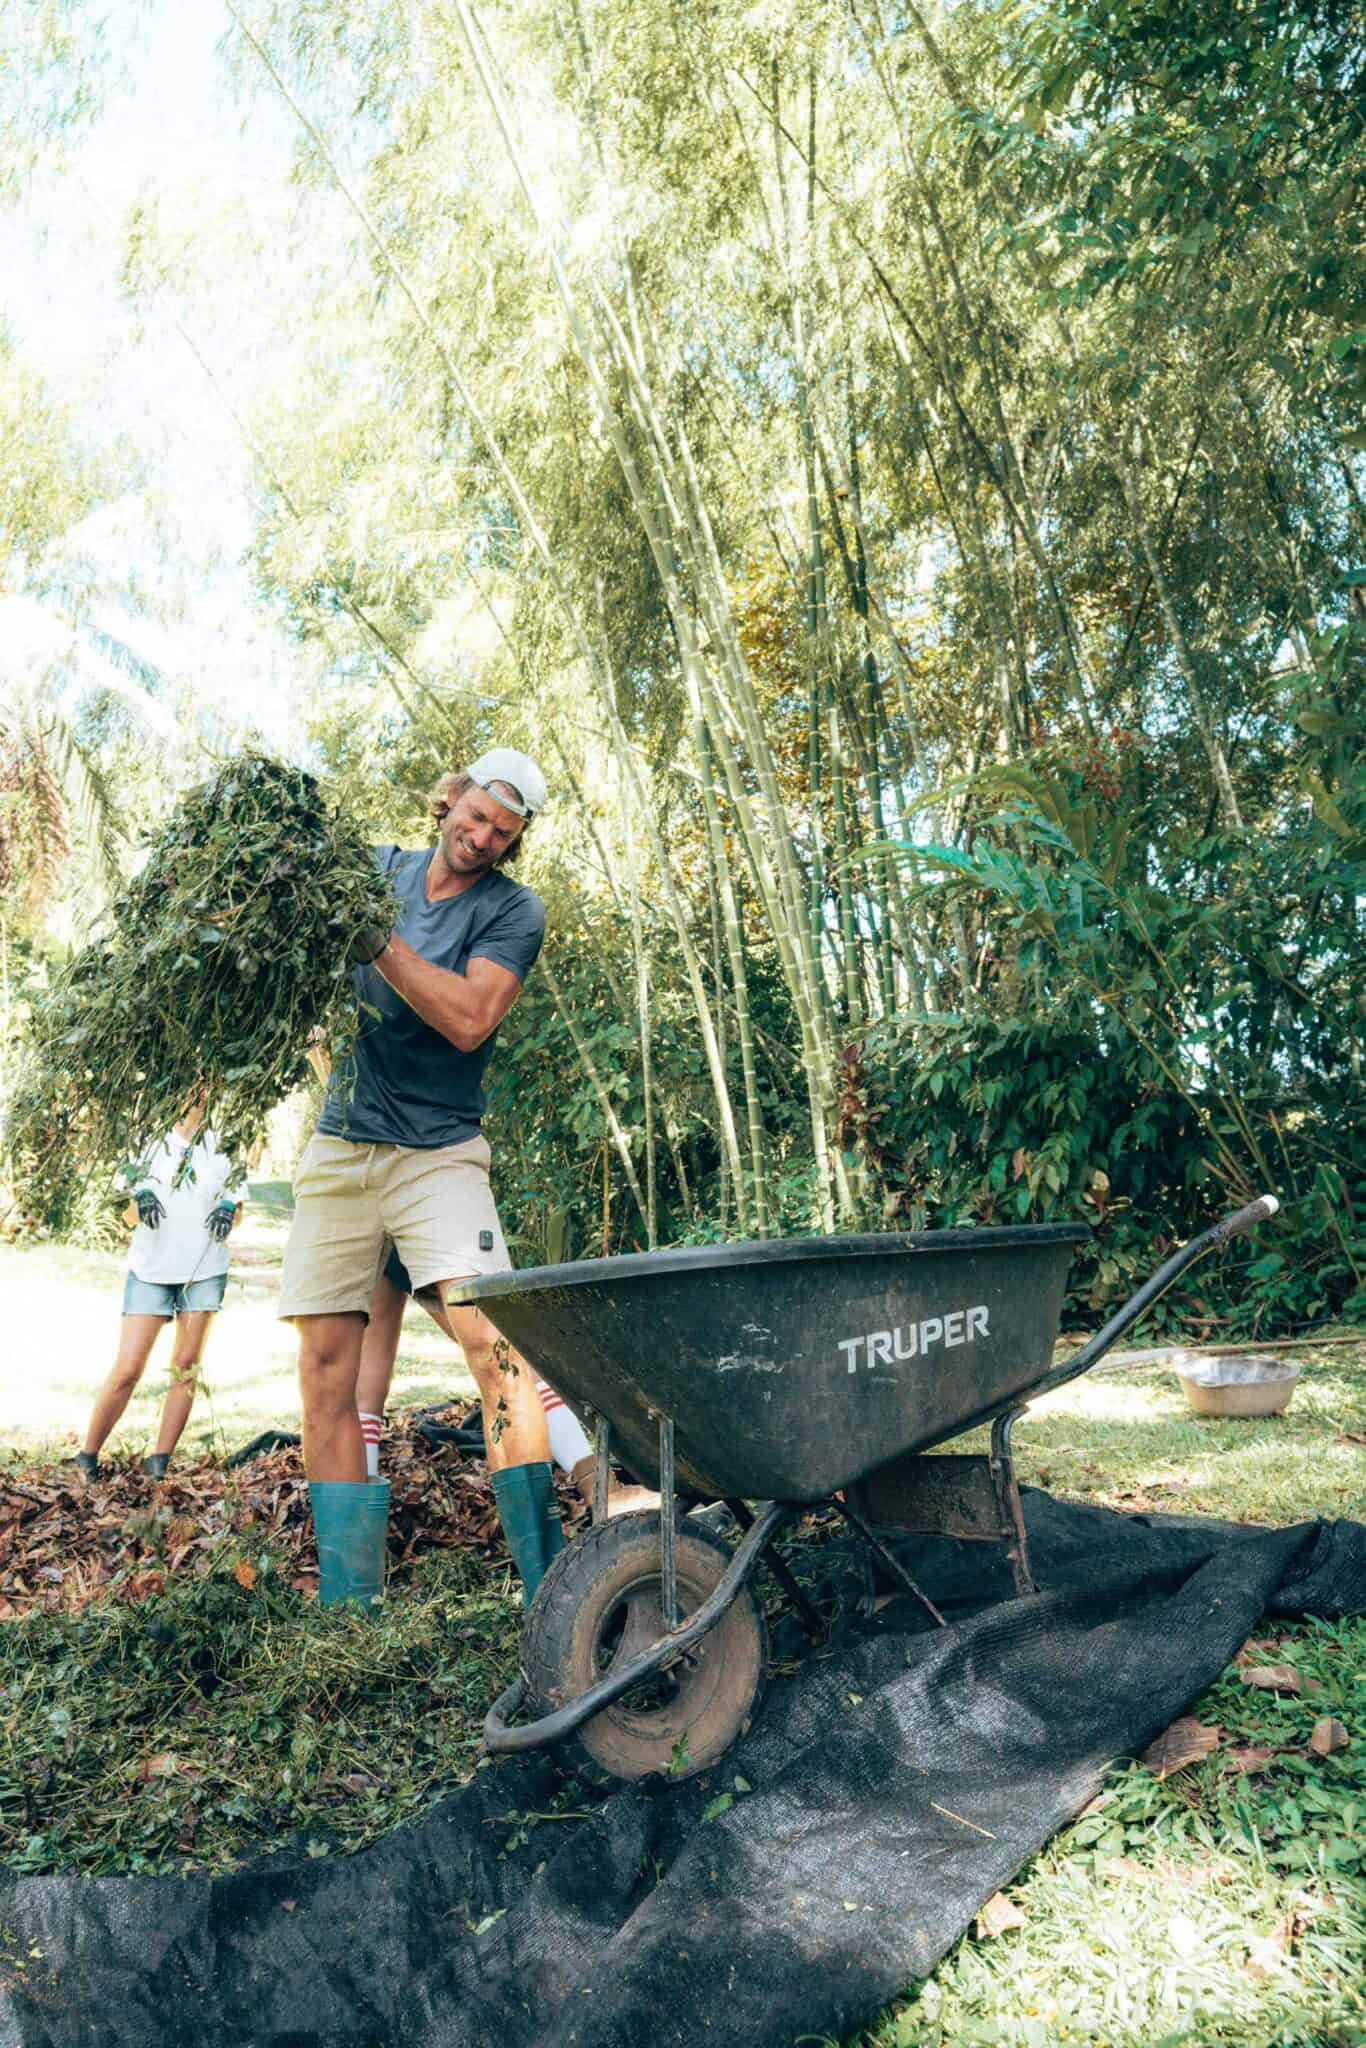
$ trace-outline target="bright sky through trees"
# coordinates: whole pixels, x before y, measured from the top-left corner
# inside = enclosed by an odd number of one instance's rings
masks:
[[[232,27],[218,0],[153,0],[151,5],[121,7],[110,81],[91,127],[71,132],[0,215],[0,327],[42,372],[53,398],[71,408],[71,427],[87,452],[110,465],[117,487],[66,540],[102,584],[99,621],[190,694],[209,725],[256,726],[271,745],[297,739],[297,691],[308,662],[257,598],[247,557],[254,525],[251,451],[170,316],[179,314],[233,402],[249,411],[258,385],[289,352],[281,308],[294,280],[280,278],[276,295],[258,249],[299,207],[288,184],[292,126],[277,101],[235,81],[223,47]],[[128,222],[139,203],[184,241],[191,291],[132,291],[126,267]]]

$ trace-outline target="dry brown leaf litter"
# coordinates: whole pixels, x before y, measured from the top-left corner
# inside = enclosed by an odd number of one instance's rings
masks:
[[[1202,1759],[1218,1747],[1221,1732],[1218,1726],[1202,1724],[1196,1717],[1184,1716],[1175,1721],[1142,1753],[1140,1761],[1161,1780]]]
[[[133,1466],[114,1465],[93,1484],[81,1483],[70,1465],[49,1465],[0,1474],[0,1621],[35,1612],[75,1612],[103,1594],[132,1603],[163,1591],[169,1580],[207,1576],[223,1553],[269,1550],[287,1577],[304,1593],[316,1589],[316,1553],[300,1447],[289,1446],[262,1452],[233,1471],[211,1458],[175,1465],[163,1481],[152,1481]],[[429,1550],[456,1547],[482,1550],[499,1562],[506,1556],[485,1464],[453,1442],[431,1444],[419,1433],[416,1417],[400,1415],[386,1433],[383,1472],[390,1480],[389,1569],[399,1576]],[[238,1583],[249,1589],[256,1570],[246,1554],[233,1567]],[[442,1415],[443,1422],[460,1423],[470,1411],[456,1407]],[[577,1496],[563,1496],[565,1515],[578,1512]]]

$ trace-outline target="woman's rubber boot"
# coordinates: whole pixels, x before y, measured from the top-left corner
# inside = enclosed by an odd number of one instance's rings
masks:
[[[351,1601],[368,1613],[382,1604],[383,1596],[390,1481],[366,1482],[310,1482],[309,1489],[319,1556],[319,1603],[325,1606]]]
[[[502,1468],[490,1476],[500,1520],[512,1558],[522,1582],[524,1606],[528,1608],[550,1562],[564,1546],[563,1530],[555,1507],[551,1468],[545,1461]]]

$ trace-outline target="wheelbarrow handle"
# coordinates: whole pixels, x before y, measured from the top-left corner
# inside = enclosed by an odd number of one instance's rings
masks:
[[[1084,1374],[1181,1274],[1208,1251],[1234,1237],[1246,1233],[1275,1214],[1280,1206],[1276,1196],[1266,1193],[1189,1241],[1183,1248],[1162,1264],[1086,1345],[1034,1387],[1028,1396],[1031,1400]]]
[[[1245,1234],[1277,1213],[1280,1205],[1276,1196],[1266,1193],[1215,1225],[1206,1235],[1209,1245],[1217,1245],[1235,1236]]]

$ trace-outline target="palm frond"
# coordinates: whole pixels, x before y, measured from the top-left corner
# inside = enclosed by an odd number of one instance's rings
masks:
[[[65,716],[13,680],[0,687],[0,888],[11,886],[19,869],[34,913],[59,882],[61,867],[71,855],[73,832],[94,854],[100,882],[112,893],[122,886],[127,833],[108,775]]]
[[[82,635],[93,650],[120,674],[129,678],[154,697],[165,688],[165,676],[160,669],[126,641],[102,628],[87,627]]]
[[[47,737],[52,759],[59,771],[62,789],[80,836],[95,855],[102,880],[111,894],[117,893],[125,880],[123,858],[128,834],[109,779],[92,750],[84,745],[65,721],[55,721]]]

